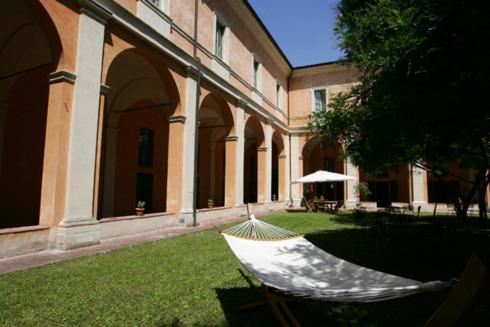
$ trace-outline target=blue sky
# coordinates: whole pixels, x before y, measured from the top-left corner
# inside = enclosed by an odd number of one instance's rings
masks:
[[[248,0],[267,28],[288,58],[293,66],[301,66],[336,60],[343,57],[343,53],[338,47],[336,38],[333,31],[333,27],[335,22],[336,12],[335,7],[339,0]]]

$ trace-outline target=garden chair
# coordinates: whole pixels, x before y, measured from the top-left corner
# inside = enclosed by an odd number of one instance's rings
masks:
[[[311,213],[313,212],[313,208],[309,201],[305,198],[303,198],[304,203],[306,210],[307,208],[307,213]]]

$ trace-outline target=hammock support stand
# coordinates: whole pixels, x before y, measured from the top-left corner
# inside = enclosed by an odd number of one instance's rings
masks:
[[[267,304],[282,327],[301,326],[287,306],[287,302],[333,301],[338,302],[371,302],[387,300],[424,292],[438,291],[452,287],[451,291],[444,302],[426,323],[426,327],[450,326],[458,320],[488,281],[489,271],[477,255],[472,255],[458,281],[446,282],[437,281],[425,283],[361,267],[330,255],[307,241],[302,236],[256,219],[252,213],[249,220],[221,232],[234,253],[248,271],[254,275],[261,283],[261,289],[264,295],[264,300],[241,306],[240,311]],[[335,274],[343,276],[350,273],[362,282],[360,287],[352,287],[353,281],[340,278]],[[251,287],[252,282],[244,273],[239,271]],[[313,257],[311,266],[308,261],[303,261],[311,255]],[[292,253],[293,257],[288,256],[287,250],[300,252]],[[320,264],[324,264],[325,271],[319,271]]]

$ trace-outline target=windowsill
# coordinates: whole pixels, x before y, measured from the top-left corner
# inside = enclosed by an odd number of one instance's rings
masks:
[[[224,206],[220,207],[206,208],[197,209],[198,214],[200,212],[202,212],[217,211],[221,210],[232,209],[229,207]]]
[[[170,212],[160,212],[158,213],[151,213],[145,214],[142,216],[131,215],[127,216],[123,216],[113,217],[103,218],[99,220],[98,219],[99,223],[106,223],[119,221],[132,220],[138,220],[147,218],[151,218],[169,216],[174,215],[174,213]]]
[[[47,230],[51,228],[49,226],[41,225],[35,225],[33,226],[28,226],[16,227],[10,228],[0,229],[0,235],[11,234],[15,234],[31,232],[45,230]]]
[[[151,9],[164,20],[171,24],[172,22],[172,20],[163,9],[157,6],[150,1],[148,0],[138,0],[140,1],[146,5]]]

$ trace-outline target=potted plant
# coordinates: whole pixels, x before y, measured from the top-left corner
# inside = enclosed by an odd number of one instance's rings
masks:
[[[358,201],[356,205],[359,209],[360,205],[360,201],[365,198],[372,194],[370,190],[369,189],[368,184],[365,182],[360,182],[356,185],[356,189],[355,191],[357,194],[357,201]]]
[[[208,200],[208,208],[213,208],[214,206],[214,200],[210,198]]]
[[[139,202],[138,200],[137,207],[135,208],[136,214],[136,216],[143,216],[145,208],[146,203],[145,202],[140,200]]]

